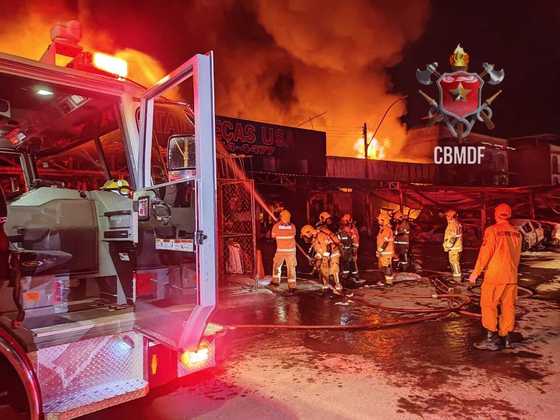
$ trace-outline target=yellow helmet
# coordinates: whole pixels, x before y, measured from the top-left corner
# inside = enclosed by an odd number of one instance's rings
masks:
[[[301,229],[301,237],[310,237],[314,235],[316,231],[316,229],[310,225],[304,225]]]
[[[322,212],[321,214],[320,212],[319,218],[320,222],[325,223],[329,218],[330,220],[331,216],[328,212]]]
[[[280,220],[284,223],[290,223],[291,219],[291,213],[287,210],[282,210],[279,215]]]
[[[101,187],[101,190],[109,191],[113,191],[125,196],[129,194],[130,188],[129,184],[126,180],[122,179],[111,179],[107,181],[106,181],[104,185]]]
[[[390,223],[390,217],[388,213],[384,212],[380,212],[380,213],[377,218],[379,224],[384,226]]]

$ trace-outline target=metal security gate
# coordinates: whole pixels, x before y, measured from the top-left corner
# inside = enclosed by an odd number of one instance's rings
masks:
[[[222,285],[228,277],[238,275],[246,277],[255,278],[256,272],[256,230],[254,188],[254,180],[243,180],[219,179],[218,186],[219,251],[220,257],[221,281]]]

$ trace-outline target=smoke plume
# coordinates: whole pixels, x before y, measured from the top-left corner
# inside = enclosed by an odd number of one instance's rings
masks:
[[[0,18],[0,51],[38,59],[49,43],[49,29],[57,21],[79,19],[82,23],[85,47],[119,54],[131,62],[131,76],[146,85],[150,85],[193,53],[214,50],[216,61],[216,101],[218,114],[328,131],[328,154],[356,156],[355,144],[365,121],[373,130],[389,104],[397,98],[385,69],[401,61],[403,49],[421,35],[429,13],[429,0],[408,1],[404,0],[286,0],[231,0],[219,1],[197,0],[190,2],[144,2],[123,1],[117,2],[24,2],[14,10],[10,17]],[[381,144],[391,144],[384,156],[397,159],[406,132],[398,118],[405,112],[405,103],[400,103],[391,110],[377,137]]]

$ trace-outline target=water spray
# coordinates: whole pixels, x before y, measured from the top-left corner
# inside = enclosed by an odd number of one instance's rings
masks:
[[[228,167],[232,172],[235,178],[242,180],[249,180],[245,172],[237,163],[221,142],[217,142],[217,149],[219,154],[223,159]],[[260,194],[255,190],[251,191],[246,183],[242,183],[243,186],[249,194],[253,193],[256,201],[265,212],[277,223],[278,219]],[[302,247],[296,242],[296,247],[308,261],[312,262],[312,259]]]

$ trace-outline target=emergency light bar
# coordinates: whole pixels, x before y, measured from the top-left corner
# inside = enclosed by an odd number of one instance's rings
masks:
[[[102,53],[96,52],[93,55],[93,66],[98,69],[118,76],[124,79],[128,74],[128,65],[126,61],[117,57],[116,57]]]

